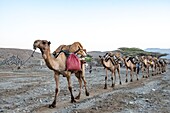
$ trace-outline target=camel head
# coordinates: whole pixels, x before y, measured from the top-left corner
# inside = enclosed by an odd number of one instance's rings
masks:
[[[69,47],[69,51],[74,53],[78,55],[80,56],[78,57],[86,57],[87,55],[86,48],[85,50],[80,42],[75,42]]]
[[[41,50],[41,51],[43,55],[44,51],[48,50],[50,47],[51,42],[46,40],[36,40],[35,42],[34,40],[33,49],[37,50],[35,49],[38,48]]]
[[[80,57],[86,57],[87,55],[86,49],[81,49],[76,53],[79,54],[82,56]]]
[[[110,57],[108,53],[107,53],[103,56],[101,56],[99,55],[100,60],[103,61],[107,62]]]
[[[108,54],[111,58],[112,57],[115,55],[113,52],[108,52]]]

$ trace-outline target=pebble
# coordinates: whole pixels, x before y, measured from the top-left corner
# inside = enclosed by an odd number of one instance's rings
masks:
[[[4,110],[0,109],[0,112],[4,112]]]
[[[135,103],[131,101],[128,103],[131,104],[131,105]]]
[[[149,102],[149,99],[145,99],[146,102]]]
[[[155,91],[157,89],[152,89],[152,91]]]
[[[98,107],[96,107],[95,110],[98,110]]]
[[[41,98],[40,100],[39,100],[41,104],[42,102]]]

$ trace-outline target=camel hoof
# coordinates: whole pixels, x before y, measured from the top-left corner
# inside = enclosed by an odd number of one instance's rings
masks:
[[[89,92],[86,91],[86,96],[89,96],[90,95]]]
[[[79,100],[80,98],[79,94],[78,96],[75,97],[75,99]]]
[[[107,89],[107,86],[106,83],[104,89]]]
[[[111,87],[114,87],[116,85],[114,84],[113,83]]]
[[[71,103],[76,103],[76,101],[77,100],[73,99],[72,98]]]
[[[50,103],[49,108],[55,108],[57,106],[53,104],[51,104]]]

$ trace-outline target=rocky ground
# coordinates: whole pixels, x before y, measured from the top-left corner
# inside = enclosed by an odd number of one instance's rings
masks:
[[[90,94],[89,98],[85,96],[84,89],[80,99],[76,103],[70,103],[70,94],[67,88],[67,83],[66,78],[60,77],[60,93],[57,99],[57,104],[56,108],[52,109],[48,108],[48,105],[53,102],[55,87],[55,82],[53,76],[53,72],[46,68],[33,67],[32,69],[9,70],[7,71],[0,70],[0,112],[5,113],[28,113],[32,112],[41,113],[61,113],[59,112],[68,113],[107,113],[111,112],[128,113],[134,113],[138,112],[145,113],[168,113],[170,110],[170,66],[167,67],[167,72],[160,75],[154,76],[149,77],[151,78],[142,78],[141,74],[138,76],[140,77],[139,81],[136,80],[136,76],[134,76],[134,82],[125,83],[125,69],[121,68],[122,81],[122,85],[119,85],[117,80],[115,88],[108,87],[108,89],[104,89],[104,84],[105,72],[102,67],[93,67],[93,70],[91,74],[86,69],[86,78],[88,83],[88,87]],[[74,95],[78,95],[78,88],[79,86],[76,78],[72,75],[72,80]],[[109,78],[108,85],[111,86],[110,76]]]

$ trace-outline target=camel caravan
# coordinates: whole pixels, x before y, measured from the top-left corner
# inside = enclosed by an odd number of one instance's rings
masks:
[[[120,67],[120,62],[124,62],[123,63],[126,69],[126,78],[125,82],[128,82],[128,70],[130,70],[130,82],[133,82],[134,74],[136,74],[136,78],[137,82],[139,79],[138,77],[140,69],[141,69],[143,78],[147,78],[152,75],[153,76],[166,72],[166,70],[167,62],[163,59],[150,56],[134,56],[136,57],[128,56],[122,56],[122,57],[116,53],[114,54],[110,52],[108,52],[103,56],[99,56],[101,63],[105,69],[106,70],[105,85],[104,89],[108,88],[107,87],[107,82],[108,74],[107,70],[110,70],[112,75],[111,80],[113,81],[113,75],[115,76],[115,80],[116,80],[116,76],[115,74],[117,69],[119,75],[120,83],[121,85],[120,68],[116,68],[116,67]],[[113,86],[112,84],[112,88],[115,84],[115,81]],[[150,70],[151,67],[151,72]],[[108,57],[109,55],[109,59]],[[113,84],[113,82],[111,83]]]
[[[87,56],[86,49],[85,50],[80,42],[74,42],[73,44],[69,45],[60,45],[55,51],[51,53],[50,48],[51,42],[46,40],[35,40],[33,44],[33,46],[34,50],[39,49],[40,49],[43,58],[48,68],[54,71],[54,77],[56,85],[55,94],[53,102],[49,106],[49,108],[53,108],[56,107],[56,100],[59,94],[60,89],[59,88],[59,78],[61,74],[62,76],[67,78],[68,86],[68,90],[70,91],[71,99],[71,103],[73,103],[80,99],[81,94],[82,90],[82,81],[84,84],[85,92],[86,96],[89,96],[89,92],[87,88],[87,83],[85,77],[85,63],[86,65],[85,57]],[[136,80],[139,80],[138,76],[141,69],[143,78],[147,78],[152,75],[153,76],[166,72],[166,66],[167,64],[165,60],[163,59],[158,58],[150,56],[134,56],[136,57],[128,56],[121,56],[120,53],[107,52],[104,56],[99,56],[99,58],[106,72],[104,89],[107,89],[108,73],[110,70],[111,74],[111,80],[112,82],[111,87],[115,88],[116,80],[116,72],[118,73],[119,83],[120,84],[122,84],[120,72],[120,64],[124,64],[124,65],[126,69],[126,75],[125,82],[128,82],[128,71],[130,71],[130,82],[134,82],[134,75],[136,75]],[[78,80],[79,84],[79,91],[78,96],[74,97],[73,93],[71,77],[72,74],[74,74]],[[151,72],[150,70],[151,67]]]

